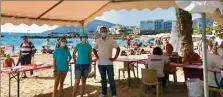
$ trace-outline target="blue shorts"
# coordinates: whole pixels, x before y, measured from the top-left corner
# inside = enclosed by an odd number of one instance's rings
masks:
[[[75,79],[87,78],[88,77],[89,69],[88,71],[89,65],[90,64],[76,64],[75,67]]]

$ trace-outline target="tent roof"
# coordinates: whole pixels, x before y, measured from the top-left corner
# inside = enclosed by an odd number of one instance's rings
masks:
[[[87,1],[83,0],[75,1],[64,0],[56,1],[49,1],[45,0],[37,1],[28,0],[18,1],[20,0],[9,1],[3,0],[5,1],[1,1],[1,24],[10,23],[16,24],[17,25],[23,23],[28,25],[35,24],[41,25],[45,24],[52,25],[66,25],[68,26],[73,25],[78,26],[78,25],[82,26],[86,26],[88,22],[93,20],[96,17],[102,15],[105,11],[116,10],[123,10],[121,9],[130,10],[134,9],[141,10],[147,8],[151,10],[158,8],[166,9],[172,7],[178,7],[175,2],[175,0],[158,1],[154,1],[132,0],[126,0],[98,1]],[[223,16],[220,15],[219,11],[216,11],[216,13],[207,15],[214,19],[220,24],[223,24]]]

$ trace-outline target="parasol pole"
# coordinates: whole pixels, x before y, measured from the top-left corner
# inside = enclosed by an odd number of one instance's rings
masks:
[[[202,19],[202,44],[203,48],[202,46],[203,50],[203,69],[204,83],[204,97],[209,97],[208,82],[207,67],[207,51],[206,36],[206,15],[203,11],[203,13],[201,13]]]
[[[0,73],[0,97],[3,97],[1,96],[2,92],[2,87],[1,82],[2,84],[1,72]],[[1,59],[1,53],[2,53],[0,49],[0,70],[0,72],[2,68]],[[1,38],[3,37],[0,37],[0,47],[1,48],[2,43],[1,45],[2,42],[2,39]],[[3,34],[1,33],[0,31],[0,36]],[[2,9],[0,6],[0,11]],[[1,21],[1,19],[0,20],[1,25],[2,24]],[[1,30],[1,26],[0,29]],[[0,17],[1,18],[1,16]]]
[[[0,97],[1,97],[2,90],[1,81],[2,77],[1,79],[1,71],[0,73]],[[1,61],[1,50],[0,53],[0,72],[1,70],[1,66],[2,68]],[[0,49],[2,44],[1,43],[2,43],[1,36],[0,38]],[[1,35],[2,33],[0,32],[0,37]],[[0,29],[1,31],[1,26]],[[1,23],[1,19],[0,20]],[[1,8],[0,7],[0,9],[1,9]],[[1,18],[1,15],[0,17]]]
[[[81,22],[81,28],[83,34],[84,32],[84,21]]]

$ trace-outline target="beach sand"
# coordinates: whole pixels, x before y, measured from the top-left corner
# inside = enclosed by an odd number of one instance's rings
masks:
[[[29,77],[25,79],[21,79],[20,84],[20,97],[51,97],[54,83],[53,74],[53,70],[51,69],[46,69],[44,70],[40,70],[34,71],[34,75],[33,76],[29,76],[29,72],[27,72],[28,76]],[[121,78],[122,79],[118,80],[118,69],[123,67],[123,63],[117,62],[114,63],[115,71],[115,75],[116,85],[118,97],[140,97],[140,86],[141,82],[135,79],[134,78],[132,73],[131,76],[132,76],[131,83],[132,87],[128,87],[127,72],[125,74],[126,78],[123,78],[122,72],[121,74]],[[101,93],[100,85],[100,74],[99,76],[97,71],[97,75],[96,79],[92,78],[88,78],[85,97],[99,97]],[[181,84],[174,84],[172,83],[168,85],[167,90],[161,97],[187,97],[187,88]],[[9,85],[8,81],[9,79],[7,74],[2,74],[2,80],[1,85],[2,85],[1,89],[2,97],[8,97],[8,90],[9,92],[8,85]],[[68,72],[66,79],[64,83],[64,90],[65,96],[63,97],[71,97],[72,93],[72,88],[70,82],[70,72]],[[52,55],[41,55],[41,54],[35,56],[35,61],[38,62],[42,61],[45,62],[51,62],[52,60]],[[11,83],[11,97],[17,97],[17,85],[16,80],[13,79]],[[184,80],[182,74],[182,72],[178,72],[178,81],[182,82]],[[147,55],[141,55],[139,56],[128,56],[128,58],[147,58]],[[143,93],[144,97],[157,97],[152,93]],[[139,65],[139,78],[141,74],[141,71],[140,73],[141,68],[144,68],[144,65],[140,64]],[[172,75],[169,80],[173,80]],[[109,91],[108,93],[109,97],[111,97]],[[74,76],[74,71],[72,72]],[[73,82],[74,84],[74,80],[73,78]],[[108,87],[108,91],[110,90]]]

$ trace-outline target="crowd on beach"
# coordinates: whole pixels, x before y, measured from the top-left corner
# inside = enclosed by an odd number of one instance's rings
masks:
[[[80,42],[74,47],[72,47],[73,51],[71,54],[68,46],[68,42],[66,38],[62,38],[58,39],[56,43],[55,50],[50,50],[47,46],[43,46],[41,50],[42,54],[48,53],[53,54],[53,75],[55,80],[54,83],[54,87],[52,95],[54,97],[63,97],[63,84],[67,74],[69,70],[69,64],[73,58],[75,70],[74,75],[75,73],[75,81],[73,91],[73,97],[76,97],[78,91],[80,90],[81,97],[83,97],[85,91],[86,83],[88,77],[88,73],[91,72],[91,66],[93,58],[98,60],[98,68],[100,73],[101,79],[101,97],[107,97],[107,77],[110,84],[111,96],[116,97],[117,95],[115,82],[114,77],[114,69],[113,62],[117,59],[119,55],[123,56],[134,55],[146,54],[150,55],[148,59],[146,59],[145,64],[145,69],[151,69],[156,70],[158,79],[162,84],[163,89],[165,90],[166,84],[169,78],[169,74],[173,74],[176,75],[176,68],[167,66],[172,62],[178,62],[178,64],[180,59],[184,65],[188,65],[186,64],[202,65],[202,59],[199,54],[192,49],[185,50],[184,55],[186,56],[181,57],[177,54],[173,52],[174,50],[173,46],[169,43],[169,39],[164,39],[158,38],[156,39],[148,45],[144,45],[142,42],[138,43],[130,38],[127,39],[126,42],[127,43],[126,50],[121,50],[119,46],[113,38],[107,37],[107,32],[109,30],[105,27],[100,27],[100,37],[95,40],[93,47],[88,43],[88,34],[84,33],[80,35]],[[4,67],[10,67],[14,66],[31,64],[32,57],[35,56],[36,50],[35,46],[29,41],[27,36],[24,36],[20,47],[19,60],[16,64],[8,53],[7,58],[4,62]],[[198,78],[203,79],[203,71],[201,70],[187,69],[183,69],[185,77],[185,82],[189,78]],[[215,42],[210,51],[215,55],[219,56],[219,60],[223,60],[223,42],[222,41],[220,45]],[[220,68],[222,64],[218,62],[213,62],[207,65],[214,65]],[[152,51],[148,51],[142,48],[146,46],[152,49]],[[116,52],[113,58],[112,52],[115,47]],[[178,60],[174,60],[173,56],[178,56]],[[27,78],[25,71],[23,74],[23,78]],[[30,71],[30,75],[33,75],[33,71]],[[82,83],[80,88],[80,82]],[[176,81],[176,78],[173,79]],[[214,59],[211,61],[215,61]]]

